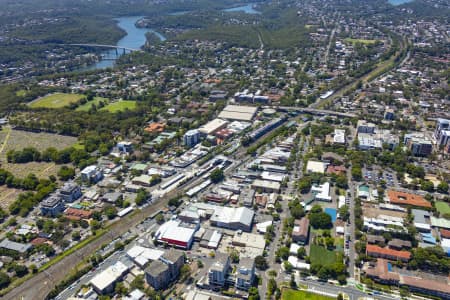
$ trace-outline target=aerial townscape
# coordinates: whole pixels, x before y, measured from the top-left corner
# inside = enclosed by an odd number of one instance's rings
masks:
[[[298,300],[450,299],[450,1],[444,0],[233,0],[0,0],[0,298],[15,300],[64,299],[187,300],[266,299]]]

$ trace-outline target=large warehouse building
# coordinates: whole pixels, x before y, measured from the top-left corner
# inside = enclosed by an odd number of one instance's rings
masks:
[[[184,249],[190,249],[194,240],[194,235],[197,230],[197,227],[184,226],[180,220],[171,220],[161,225],[156,233],[155,237],[159,242],[166,243],[172,246]]]
[[[227,105],[219,115],[218,117],[224,119],[235,121],[251,121],[255,116],[258,108],[256,107],[249,106]]]

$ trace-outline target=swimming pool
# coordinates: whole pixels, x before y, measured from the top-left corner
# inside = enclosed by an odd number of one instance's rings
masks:
[[[331,217],[333,224],[336,220],[337,216],[337,210],[333,208],[325,208],[325,213],[326,213],[331,216]]]

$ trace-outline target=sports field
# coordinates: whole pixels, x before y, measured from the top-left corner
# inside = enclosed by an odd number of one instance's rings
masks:
[[[80,94],[79,94],[54,93],[56,94],[51,94],[37,99],[29,103],[29,106],[33,108],[61,108],[67,106],[72,103],[79,101],[84,96]]]
[[[357,39],[348,38],[344,39],[344,42],[352,44],[354,44],[358,43],[366,45],[374,44],[378,41],[376,40],[361,39]]]
[[[334,298],[309,292],[300,290],[284,289],[282,293],[282,300],[327,300],[336,299]]]
[[[84,104],[83,104],[79,106],[74,110],[79,111],[89,111],[93,104],[98,105],[100,101],[108,102],[109,100],[105,98],[100,97],[96,97],[91,101],[89,101]]]
[[[112,113],[118,112],[119,111],[123,111],[127,109],[132,110],[136,108],[136,101],[124,100],[121,101],[113,102],[107,105],[100,110],[104,111],[108,111]]]

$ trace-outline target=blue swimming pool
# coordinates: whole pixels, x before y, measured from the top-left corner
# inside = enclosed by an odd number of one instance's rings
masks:
[[[337,210],[333,208],[325,208],[325,213],[326,213],[331,216],[331,217],[333,224],[336,220],[337,216]]]
[[[392,266],[390,262],[388,262],[387,265],[388,271],[391,272],[392,272]]]

